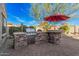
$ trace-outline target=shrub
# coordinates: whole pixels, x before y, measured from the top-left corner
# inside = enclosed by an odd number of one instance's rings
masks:
[[[68,25],[64,25],[66,26],[61,26],[59,29],[63,30],[65,33],[69,31],[69,29],[70,29]]]
[[[14,32],[25,32],[26,30],[25,31],[26,27],[23,27],[23,31],[21,27],[10,27],[9,30],[9,34],[12,35],[13,35]]]

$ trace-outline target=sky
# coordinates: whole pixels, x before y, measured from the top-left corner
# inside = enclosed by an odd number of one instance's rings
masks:
[[[31,15],[30,17],[30,12],[31,4],[29,3],[7,3],[6,6],[7,20],[7,21],[16,25],[16,24],[20,24],[21,22],[25,25],[29,26],[34,25],[38,25],[38,24],[34,19]],[[71,24],[74,25],[79,25],[79,18],[71,18],[66,21],[66,22]],[[76,14],[79,15],[79,11],[77,11]]]
[[[6,6],[7,18],[8,22],[12,23],[16,25],[16,24],[20,24],[22,21],[23,24],[28,26],[33,25],[37,25],[37,23],[30,15],[30,10],[29,12],[31,5],[31,4],[26,3],[28,4],[20,3],[22,4],[16,3],[11,4],[13,3],[8,3],[10,4],[6,4]]]

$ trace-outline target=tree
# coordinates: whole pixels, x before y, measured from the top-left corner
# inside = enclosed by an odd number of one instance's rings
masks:
[[[22,22],[20,27],[21,31],[21,32],[25,32],[26,30],[27,25],[26,27]]]
[[[70,28],[68,24],[64,25],[62,25],[59,29],[64,31],[65,33],[69,33],[68,32]]]
[[[37,28],[34,26],[30,26],[30,28],[35,28],[33,29]]]
[[[48,22],[44,21],[42,22],[37,26],[43,28],[46,32],[51,26]]]

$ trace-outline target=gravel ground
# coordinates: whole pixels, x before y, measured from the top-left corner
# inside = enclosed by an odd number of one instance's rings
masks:
[[[12,44],[12,40],[14,39],[7,39],[7,40],[3,46],[0,50],[0,55],[5,56],[79,56],[79,40],[75,40],[74,38],[70,37],[64,35],[63,37],[62,35],[61,42],[59,45],[47,43],[48,42],[43,42],[40,44],[32,44],[26,47],[20,49],[14,50],[16,49],[12,49],[12,46],[11,48]]]

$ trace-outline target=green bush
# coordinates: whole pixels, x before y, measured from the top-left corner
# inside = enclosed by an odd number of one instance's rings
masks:
[[[10,27],[9,30],[9,34],[12,35],[13,35],[14,32],[25,32],[25,27],[23,27],[23,31],[21,27]]]
[[[68,25],[64,25],[66,26],[61,26],[59,29],[63,30],[64,32],[68,32],[70,28],[69,27]]]

